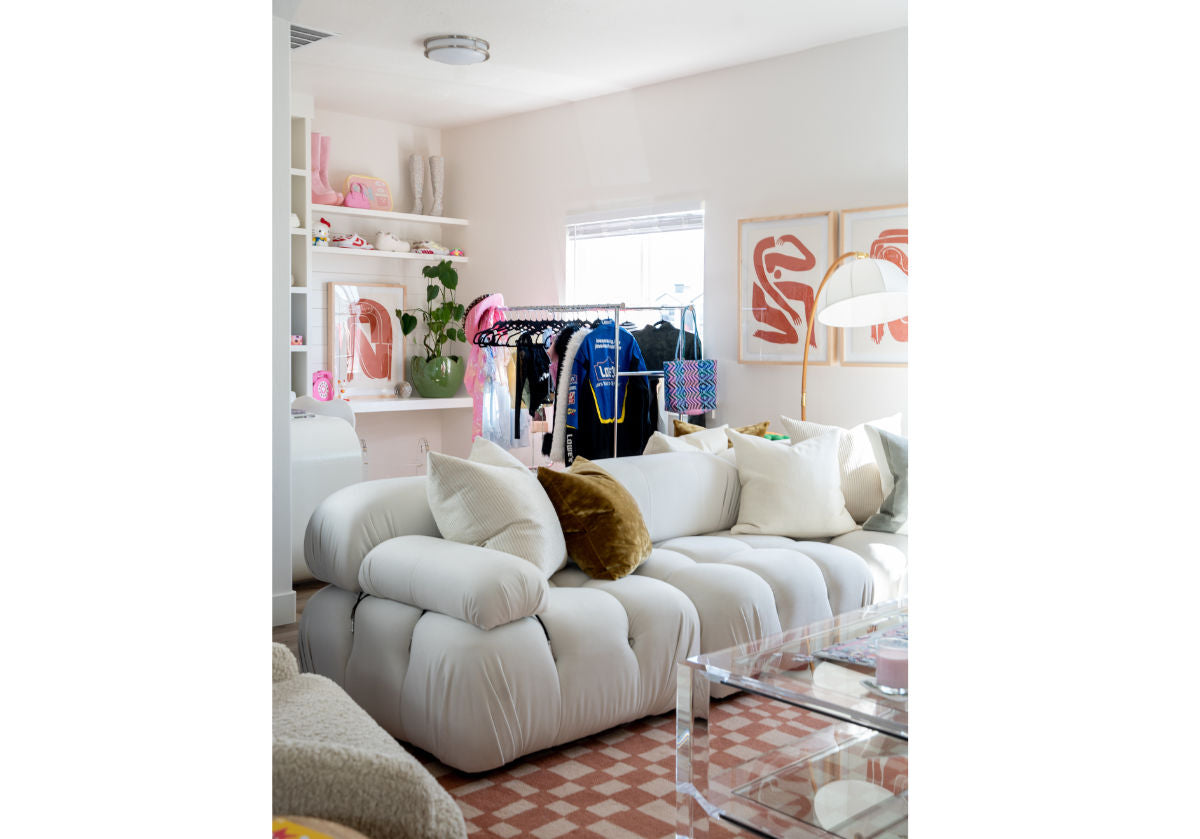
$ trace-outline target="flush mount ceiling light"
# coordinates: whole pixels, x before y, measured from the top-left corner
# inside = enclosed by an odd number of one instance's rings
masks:
[[[489,50],[490,46],[487,41],[473,36],[457,35],[443,35],[429,38],[424,41],[424,55],[432,60],[451,65],[463,65],[481,63],[487,60],[490,56]]]

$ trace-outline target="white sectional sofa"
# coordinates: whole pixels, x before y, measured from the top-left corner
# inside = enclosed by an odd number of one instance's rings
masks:
[[[308,600],[300,624],[301,666],[335,680],[392,735],[431,753],[446,764],[471,773],[495,768],[523,755],[674,708],[675,664],[689,656],[744,642],[901,594],[906,537],[853,531],[828,543],[729,534],[737,519],[740,488],[737,469],[725,459],[702,453],[672,453],[599,461],[636,499],[656,549],[635,573],[614,581],[593,580],[571,563],[546,580],[533,564],[506,554],[441,539],[427,501],[424,478],[398,478],[354,484],[331,495],[314,511],[305,536],[306,562],[317,578],[331,584]]]

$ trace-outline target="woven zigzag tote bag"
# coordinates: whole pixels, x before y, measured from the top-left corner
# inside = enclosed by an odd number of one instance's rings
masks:
[[[689,415],[702,414],[717,408],[717,361],[713,359],[683,360],[686,326],[686,314],[691,312],[694,330],[698,331],[694,308],[689,306],[684,312],[676,349],[676,359],[663,363],[665,411]]]

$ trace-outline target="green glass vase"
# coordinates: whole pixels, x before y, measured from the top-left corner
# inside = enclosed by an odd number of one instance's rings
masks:
[[[465,362],[463,358],[455,356],[446,357],[438,356],[429,359],[419,356],[412,356],[410,362],[410,373],[412,384],[421,396],[427,398],[445,398],[455,396],[462,385],[465,373]]]

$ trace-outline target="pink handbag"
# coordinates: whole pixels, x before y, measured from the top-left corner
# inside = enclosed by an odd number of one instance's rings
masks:
[[[370,206],[370,202],[365,192],[362,184],[355,182],[350,186],[350,191],[345,194],[344,202],[344,206],[354,208],[368,209]]]

